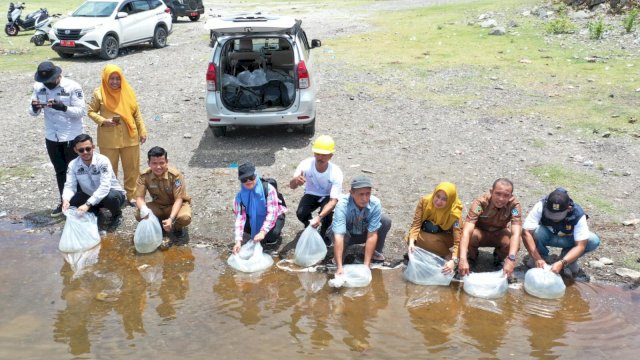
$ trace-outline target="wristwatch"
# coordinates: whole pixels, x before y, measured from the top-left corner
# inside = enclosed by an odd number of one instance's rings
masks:
[[[513,254],[509,254],[511,255],[508,255],[507,259],[510,260],[510,261],[515,263],[516,259],[516,256]]]
[[[85,204],[87,207],[91,208],[92,206],[92,204],[87,201]]]

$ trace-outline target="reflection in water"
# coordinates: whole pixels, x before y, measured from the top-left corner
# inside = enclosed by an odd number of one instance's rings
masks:
[[[458,311],[458,304],[460,300],[460,292],[447,287],[433,286],[422,286],[406,283],[406,289],[407,299],[405,304],[407,308],[411,322],[416,330],[422,334],[425,344],[431,353],[436,354],[447,350],[450,346],[451,337],[456,330],[455,326],[459,316]]]
[[[63,284],[61,297],[65,302],[66,308],[57,312],[54,327],[54,341],[68,344],[72,355],[78,355],[91,352],[91,337],[99,337],[109,314],[114,313],[118,315],[127,340],[131,340],[146,334],[143,319],[143,315],[147,302],[147,292],[158,294],[162,302],[157,308],[158,314],[166,319],[175,317],[174,302],[185,298],[188,290],[188,275],[194,268],[194,259],[190,248],[176,248],[166,252],[156,252],[149,254],[136,254],[130,244],[125,245],[121,240],[105,236],[102,241],[97,263],[90,267],[78,270],[77,263],[71,266],[65,261],[60,271]],[[76,258],[87,257],[79,254]]]

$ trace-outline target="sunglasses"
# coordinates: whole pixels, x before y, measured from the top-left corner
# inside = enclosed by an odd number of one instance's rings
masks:
[[[241,179],[241,183],[246,183],[246,182],[255,180],[256,176],[254,175],[252,176],[247,178]]]
[[[83,153],[88,153],[92,151],[93,147],[86,147],[82,148],[78,148],[77,151],[82,154]]]

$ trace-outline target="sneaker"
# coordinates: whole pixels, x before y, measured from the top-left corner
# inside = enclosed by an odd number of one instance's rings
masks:
[[[187,229],[185,228],[181,229],[175,229],[173,232],[173,233],[177,239],[181,240],[185,238],[187,235]]]
[[[112,216],[112,218],[111,222],[108,227],[108,230],[111,231],[115,231],[115,229],[121,225],[123,221],[123,217],[122,214],[117,214],[119,215]]]
[[[172,244],[171,240],[167,238],[163,238],[162,243],[159,245],[158,249],[162,251],[165,251],[169,249],[172,245]]]
[[[574,277],[580,270],[580,268],[577,260],[575,261],[567,266],[567,267],[571,272]]]
[[[54,218],[56,218],[63,214],[62,209],[62,204],[60,204],[51,212],[50,216]]]

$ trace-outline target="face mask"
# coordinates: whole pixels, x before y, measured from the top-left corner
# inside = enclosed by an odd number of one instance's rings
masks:
[[[42,84],[50,90],[53,90],[58,85],[57,82],[52,82],[48,83],[44,83]]]

